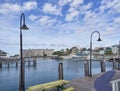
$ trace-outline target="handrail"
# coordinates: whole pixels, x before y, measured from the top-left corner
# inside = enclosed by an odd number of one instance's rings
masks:
[[[115,80],[111,81],[112,87],[112,91],[119,91],[118,86],[119,88],[118,83],[119,81],[120,83],[120,79]]]

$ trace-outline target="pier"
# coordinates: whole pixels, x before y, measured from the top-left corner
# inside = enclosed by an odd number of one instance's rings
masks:
[[[14,64],[14,66],[18,67],[19,63],[20,63],[20,59],[18,58],[13,58],[15,57],[11,58],[1,58],[0,56],[0,68],[4,67],[2,66],[5,65],[9,68],[11,64]],[[37,63],[36,58],[24,58],[24,63],[28,65],[28,67],[32,66],[36,66]]]

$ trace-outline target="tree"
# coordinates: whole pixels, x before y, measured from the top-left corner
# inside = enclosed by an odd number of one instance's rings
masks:
[[[109,47],[107,47],[104,52],[106,52],[103,54],[109,55],[113,54],[112,51],[113,50]]]
[[[63,56],[63,53],[65,53],[60,51],[56,51],[52,54],[54,55]]]
[[[72,53],[72,50],[68,48],[66,50],[66,54],[68,55]]]

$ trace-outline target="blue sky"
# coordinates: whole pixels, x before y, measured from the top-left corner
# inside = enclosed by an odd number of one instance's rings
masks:
[[[0,49],[1,49],[11,54],[19,53],[19,36],[20,36],[19,32],[19,28],[20,16],[22,12],[25,14],[26,18],[26,24],[29,28],[29,30],[25,31],[23,31],[23,48],[25,49],[32,48],[36,49],[37,48],[50,48],[58,50],[64,48],[69,48],[73,46],[84,47],[89,47],[90,36],[93,31],[98,31],[100,32],[102,41],[101,42],[97,42],[98,34],[94,34],[93,37],[93,45],[94,47],[98,47],[109,46],[114,44],[118,44],[118,43],[120,39],[120,0],[0,0]]]

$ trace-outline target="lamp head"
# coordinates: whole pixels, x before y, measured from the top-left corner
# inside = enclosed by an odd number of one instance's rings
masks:
[[[102,41],[100,37],[99,37],[97,41]]]
[[[29,29],[24,23],[23,26],[20,27],[20,29],[26,30],[30,30]]]

